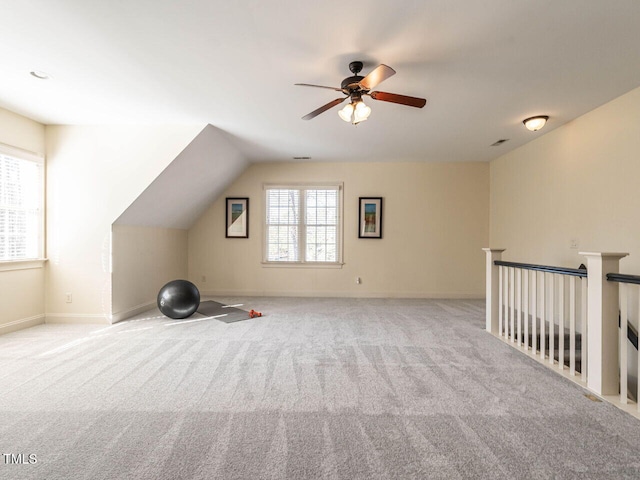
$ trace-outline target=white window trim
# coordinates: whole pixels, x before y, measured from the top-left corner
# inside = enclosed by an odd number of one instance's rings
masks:
[[[9,271],[36,269],[43,268],[48,259],[31,259],[29,260],[22,260],[0,261],[0,272]]]
[[[290,182],[292,183],[263,184],[263,206],[262,210],[263,220],[262,224],[263,226],[262,239],[263,247],[262,266],[267,268],[272,267],[295,268],[340,268],[344,265],[343,256],[343,249],[344,241],[343,234],[344,228],[343,193],[344,187],[343,182]],[[266,218],[267,196],[267,191],[271,189],[298,189],[302,190],[309,189],[337,189],[338,193],[338,204],[337,208],[339,216],[337,228],[337,250],[338,260],[335,262],[312,262],[303,260],[295,261],[271,261],[267,260],[267,254],[268,248],[267,235],[268,227]],[[305,229],[301,227],[300,236],[300,247],[306,246]],[[304,201],[301,197],[301,212],[304,212]],[[300,225],[304,228],[304,222]]]
[[[40,223],[38,243],[38,257],[34,258],[11,260],[0,260],[0,271],[8,271],[38,268],[42,268],[47,260],[45,254],[45,236],[46,238],[45,227],[46,223],[45,216],[45,199],[46,195],[45,188],[45,156],[42,154],[13,146],[0,142],[0,153],[9,156],[36,163],[41,166],[41,193],[40,208],[41,212],[40,217]]]

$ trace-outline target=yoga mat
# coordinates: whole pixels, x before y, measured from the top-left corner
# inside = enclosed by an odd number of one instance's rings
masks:
[[[211,317],[217,317],[216,319],[225,323],[232,323],[244,320],[250,319],[249,312],[235,307],[228,307],[218,302],[212,301],[201,302],[197,312],[203,315]]]

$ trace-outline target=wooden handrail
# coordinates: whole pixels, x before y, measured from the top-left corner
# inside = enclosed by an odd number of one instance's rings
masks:
[[[498,266],[503,266],[522,269],[540,271],[550,273],[574,276],[585,278],[587,277],[587,270],[581,268],[577,269],[553,266],[539,265],[496,260],[494,264]]]
[[[640,276],[634,275],[615,273],[609,273],[606,280],[620,283],[639,284],[640,286]]]

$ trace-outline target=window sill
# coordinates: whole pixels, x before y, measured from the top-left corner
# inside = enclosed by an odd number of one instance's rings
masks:
[[[48,259],[45,258],[41,259],[18,260],[10,261],[0,261],[0,272],[5,271],[13,271],[22,270],[43,268]]]
[[[268,268],[291,268],[334,269],[341,269],[344,263],[335,263],[313,262],[262,262],[262,266]]]

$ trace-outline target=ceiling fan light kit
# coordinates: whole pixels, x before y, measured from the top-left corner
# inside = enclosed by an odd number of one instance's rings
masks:
[[[354,107],[352,103],[348,103],[345,107],[338,111],[338,116],[339,114],[340,118],[346,122],[351,122],[352,115],[354,111]]]
[[[351,102],[337,112],[340,118],[346,122],[356,125],[368,119],[372,109],[362,101],[362,95],[368,95],[374,100],[383,101],[420,108],[424,107],[426,100],[421,98],[376,91],[370,91],[380,83],[396,73],[391,67],[381,64],[363,78],[359,73],[363,67],[363,61],[354,61],[349,64],[349,68],[353,75],[342,80],[340,88],[308,84],[296,84],[294,85],[329,89],[343,93],[345,97],[336,99],[304,116],[303,120],[309,120],[350,98]]]
[[[354,114],[353,123],[356,124],[362,121],[367,120],[371,112],[371,108],[364,104],[365,103],[361,100],[357,102],[354,110]]]
[[[349,122],[355,125],[363,121],[367,120],[371,112],[371,108],[364,103],[361,98],[357,98],[337,112],[340,118],[346,122]]]
[[[537,131],[544,127],[546,123],[549,118],[548,116],[533,116],[535,117],[530,117],[524,120],[523,119],[523,123],[526,128],[531,131]]]

